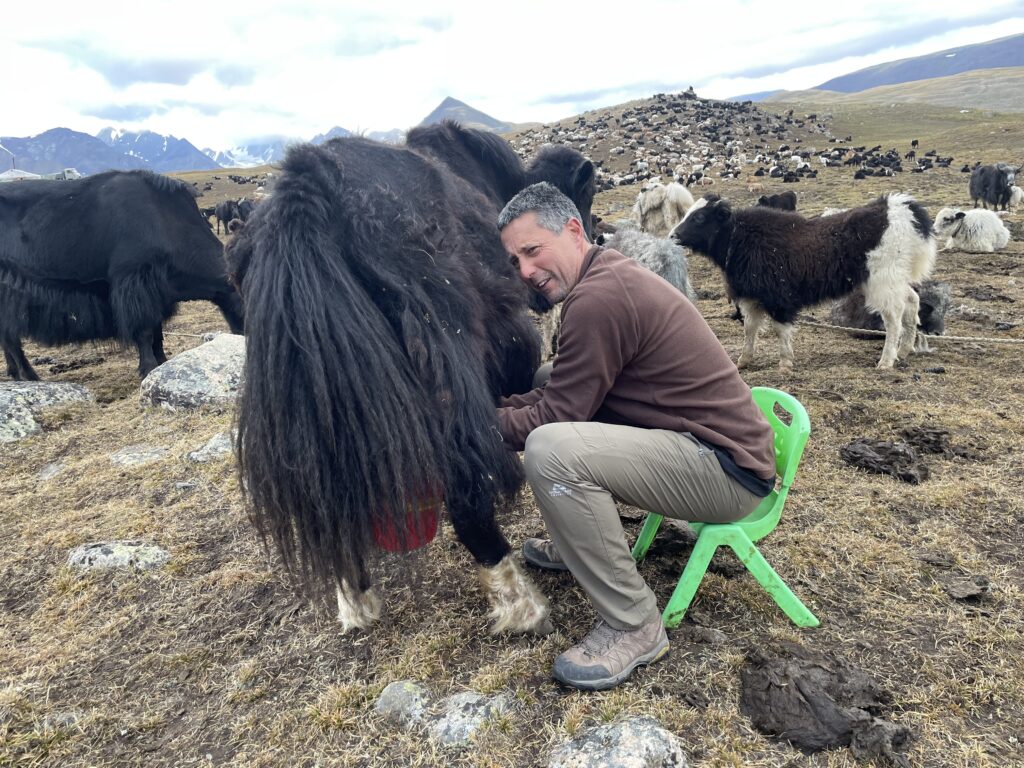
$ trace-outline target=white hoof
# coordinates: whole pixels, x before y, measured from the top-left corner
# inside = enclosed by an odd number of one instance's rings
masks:
[[[376,589],[372,587],[359,595],[352,597],[350,590],[337,589],[338,611],[338,620],[342,627],[342,634],[357,629],[365,629],[379,619],[382,609],[382,601]]]
[[[509,554],[493,568],[481,567],[479,571],[482,586],[492,609],[488,617],[494,620],[489,632],[495,634],[505,631],[543,635],[551,632],[553,628],[549,619],[550,608],[546,598],[523,572]]]

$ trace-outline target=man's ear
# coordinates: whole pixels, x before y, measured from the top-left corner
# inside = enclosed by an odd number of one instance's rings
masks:
[[[572,236],[574,241],[581,242],[589,244],[589,239],[583,226],[580,220],[576,218],[572,218],[566,223],[566,227]]]

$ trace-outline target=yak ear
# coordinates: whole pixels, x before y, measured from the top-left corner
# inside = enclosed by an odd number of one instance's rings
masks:
[[[966,213],[962,211],[958,211],[955,215],[954,219],[961,219],[965,217]]]
[[[716,193],[710,192],[704,195],[704,199],[708,201],[708,206],[717,202],[722,198]]]
[[[584,159],[577,168],[573,176],[572,185],[574,191],[578,194],[583,192],[589,186],[594,182],[594,167],[591,161]]]
[[[731,206],[726,200],[719,198],[713,203],[708,204],[713,206],[716,219],[724,221],[731,217]]]

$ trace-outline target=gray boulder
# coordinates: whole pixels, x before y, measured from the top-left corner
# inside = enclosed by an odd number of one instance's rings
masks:
[[[472,692],[463,692],[450,697],[443,703],[443,713],[430,724],[429,732],[432,739],[445,747],[462,748],[469,746],[473,735],[488,721],[508,711],[511,707],[511,700],[504,694],[488,696]]]
[[[40,432],[41,428],[34,418],[42,411],[50,407],[68,403],[90,401],[92,397],[88,390],[80,385],[67,383],[23,382],[0,382],[0,443],[13,442]]]
[[[117,568],[133,568],[141,570],[147,570],[159,567],[166,563],[170,557],[169,553],[164,549],[135,540],[88,543],[77,547],[70,552],[67,563],[68,566],[86,570]]]
[[[144,406],[160,406],[171,409],[211,406],[219,408],[231,407],[236,399],[245,359],[245,341],[242,335],[222,334],[198,347],[182,353],[154,369],[143,381],[141,386],[140,403]]]
[[[657,721],[649,717],[638,717],[592,729],[556,750],[548,762],[548,768],[686,768],[687,762],[680,741],[675,735],[661,727]]]
[[[429,699],[426,689],[414,681],[404,680],[391,683],[383,691],[375,704],[375,711],[391,722],[403,725],[419,723],[424,720]]]

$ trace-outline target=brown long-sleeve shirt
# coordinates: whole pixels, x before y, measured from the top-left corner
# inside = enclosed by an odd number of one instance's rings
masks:
[[[548,384],[525,394],[503,399],[497,412],[502,436],[514,449],[521,450],[529,433],[536,427],[551,422],[595,421],[691,433],[702,441],[727,451],[737,465],[765,481],[774,477],[775,467],[772,431],[731,359],[696,308],[668,282],[616,251],[593,246],[584,259],[580,279],[564,300],[558,353]]]

